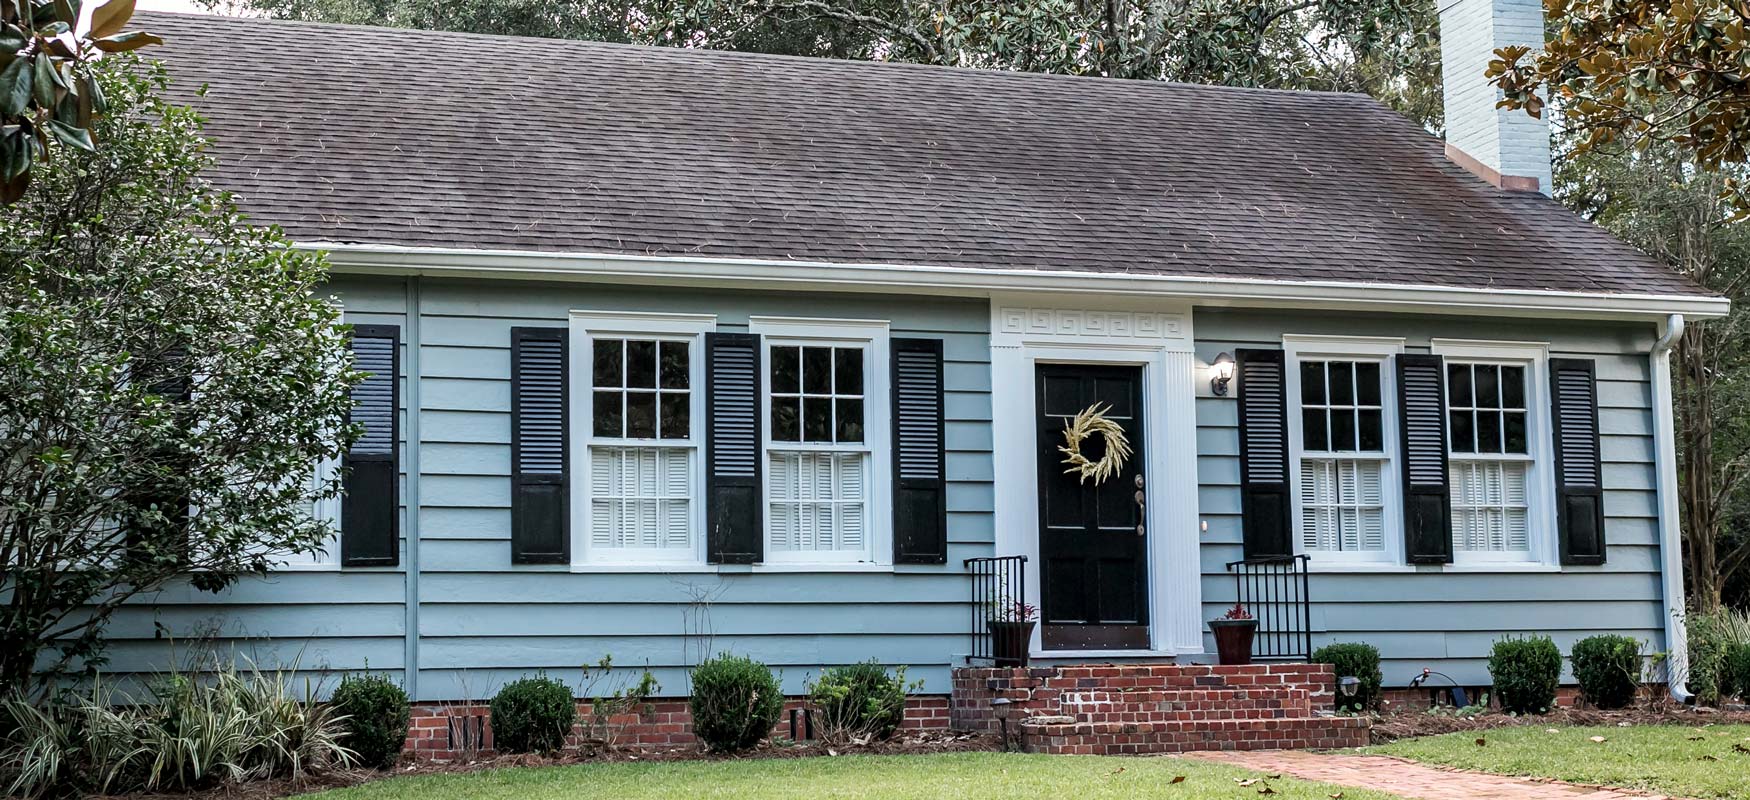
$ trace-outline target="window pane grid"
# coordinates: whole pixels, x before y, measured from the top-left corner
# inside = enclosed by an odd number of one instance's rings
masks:
[[[865,437],[864,348],[857,346],[780,345],[771,348],[770,385],[769,397],[771,409],[770,437],[773,441],[821,444],[862,444]]]
[[[867,547],[866,526],[867,497],[866,492],[867,456],[859,453],[772,451],[768,480],[772,550],[782,552],[864,551]]]
[[[1524,455],[1528,453],[1528,418],[1526,402],[1526,368],[1521,364],[1449,363],[1447,367],[1447,384],[1450,452],[1457,454],[1511,454]]]
[[[593,343],[592,360],[593,393],[592,398],[592,432],[602,438],[644,440],[656,439],[683,440],[691,438],[690,342],[670,340],[618,338],[596,338]]]
[[[692,448],[646,446],[591,446],[590,534],[593,547],[616,549],[627,548],[681,550],[692,548],[691,527],[693,485]]]
[[[1302,361],[1300,365],[1302,442],[1303,451],[1311,453],[1381,453],[1384,447],[1381,370],[1379,362],[1359,361]]]
[[[1333,457],[1310,457],[1301,460],[1301,544],[1303,550],[1335,552],[1381,552],[1386,549],[1384,517],[1385,511],[1383,486],[1384,460],[1375,458]]]

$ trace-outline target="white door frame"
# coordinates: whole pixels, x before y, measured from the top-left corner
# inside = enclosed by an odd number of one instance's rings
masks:
[[[1063,307],[1034,296],[995,296],[991,302],[991,363],[996,555],[1025,555],[1025,601],[1038,606],[1040,594],[1035,396],[1035,367],[1038,362],[1143,365],[1143,409],[1145,425],[1147,557],[1151,646],[1148,650],[1042,651],[1040,630],[1035,629],[1030,647],[1033,657],[1072,658],[1128,656],[1173,656],[1202,653],[1195,396],[1198,373],[1189,303],[1142,301],[1121,297],[1088,298],[1075,307]]]

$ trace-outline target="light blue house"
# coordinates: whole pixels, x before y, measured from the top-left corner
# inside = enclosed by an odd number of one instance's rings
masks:
[[[1212,660],[1205,622],[1240,600],[1266,604],[1229,563],[1306,564],[1310,639],[1377,644],[1394,686],[1430,667],[1466,684],[1487,683],[1484,655],[1502,635],[1629,633],[1658,651],[1682,647],[1669,347],[1686,320],[1722,315],[1726,304],[1549,200],[1547,129],[1495,105],[1478,63],[1541,24],[1535,0],[1459,0],[1441,12],[1448,52],[1446,145],[1368,98],[190,16],[142,15],[182,92],[208,115],[221,183],[259,220],[328,255],[361,363],[377,375],[357,397],[370,434],[350,456],[349,495],[322,512],[340,522],[336,547],[215,596],[175,587],[118,619],[114,666],[145,670],[168,660],[153,623],[318,668],[391,672],[420,700],[474,699],[521,675],[600,661],[652,668],[668,694],[684,694],[687,669],[711,651],[743,652],[781,669],[792,693],[819,667],[869,659],[910,666],[929,693],[945,694],[980,625],[966,559],[1026,556],[1012,590],[1042,611],[1030,650],[1039,661]],[[1066,474],[1064,423],[1093,406],[1122,431],[1132,452],[1103,476]],[[1081,454],[1098,463],[1112,440],[1094,434]]]

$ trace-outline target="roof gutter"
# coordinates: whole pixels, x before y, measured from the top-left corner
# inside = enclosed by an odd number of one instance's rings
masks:
[[[1654,420],[1656,485],[1659,508],[1658,520],[1661,564],[1662,600],[1665,606],[1666,672],[1668,690],[1675,700],[1685,703],[1692,701],[1692,695],[1679,679],[1688,675],[1687,655],[1686,608],[1676,461],[1675,426],[1671,377],[1670,351],[1685,330],[1685,320],[1682,314],[1672,314],[1659,324],[1660,335],[1649,351]]]
[[[1271,307],[1502,316],[1535,314],[1543,318],[1604,319],[1662,319],[1671,314],[1704,317],[1724,316],[1730,305],[1724,298],[1676,295],[1646,295],[1319,281],[1295,281],[1051,270],[1000,269],[637,255],[601,255],[308,242],[296,246],[326,253],[334,270],[343,273],[586,281],[756,289],[927,294],[974,297],[1001,293],[1106,294],[1188,300],[1204,306]]]

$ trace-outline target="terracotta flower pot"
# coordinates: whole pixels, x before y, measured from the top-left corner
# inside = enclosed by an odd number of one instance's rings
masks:
[[[1251,663],[1253,642],[1257,626],[1257,619],[1218,619],[1207,622],[1216,640],[1219,657],[1219,663],[1225,665],[1245,665]]]
[[[1006,621],[988,620],[987,624],[992,640],[992,651],[996,666],[1013,666],[1024,667],[1028,665],[1031,634],[1036,623],[1032,621]]]

